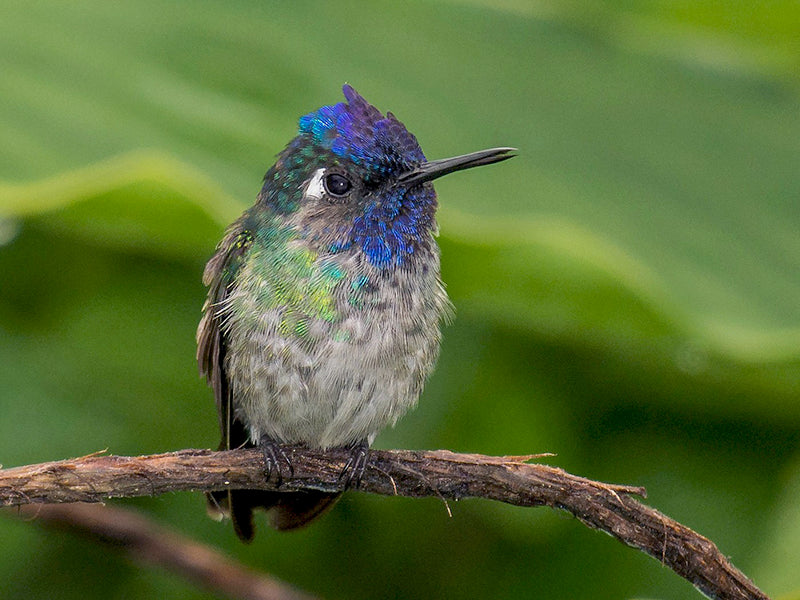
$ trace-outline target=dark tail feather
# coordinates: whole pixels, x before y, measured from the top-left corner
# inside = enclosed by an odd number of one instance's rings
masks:
[[[280,531],[292,530],[303,527],[330,510],[342,493],[329,493],[314,491],[300,491],[302,492],[276,493],[278,501],[270,511],[270,523],[272,527]]]
[[[254,536],[253,509],[261,508],[269,511],[270,525],[280,531],[293,530],[304,526],[325,513],[335,504],[341,494],[312,491],[288,492],[275,492],[256,490],[232,490],[206,493],[209,514],[216,520],[228,515],[232,520],[236,534],[243,542],[250,543]]]

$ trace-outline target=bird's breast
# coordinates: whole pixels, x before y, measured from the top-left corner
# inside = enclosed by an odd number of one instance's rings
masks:
[[[226,371],[233,390],[235,412],[249,430],[254,443],[264,436],[287,443],[304,443],[317,447],[329,447],[370,440],[415,404],[439,354],[440,323],[450,306],[439,278],[438,253],[434,253],[424,269],[409,268],[386,271],[372,269],[356,256],[311,261],[306,272],[294,265],[287,271],[304,276],[290,281],[246,264],[229,299],[225,317]]]

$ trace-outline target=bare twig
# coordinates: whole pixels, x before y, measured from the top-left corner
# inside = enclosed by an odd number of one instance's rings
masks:
[[[35,522],[71,530],[126,550],[136,560],[171,570],[210,590],[238,600],[314,600],[314,597],[301,592],[286,584],[243,567],[218,551],[160,526],[143,516],[132,511],[92,504],[76,503],[27,506],[21,512]]]
[[[372,493],[415,497],[434,496],[448,498],[482,497],[522,506],[548,506],[566,510],[590,527],[603,531],[659,560],[710,597],[722,600],[766,600],[766,596],[722,555],[711,541],[631,497],[646,494],[643,488],[602,483],[571,475],[558,468],[522,462],[525,457],[494,457],[438,451],[373,450],[359,489]],[[97,456],[0,470],[0,505],[70,502],[97,502],[110,498],[154,495],[170,491],[241,489],[276,489],[274,481],[265,481],[261,452],[243,449],[223,452],[188,450],[158,455],[135,457]],[[349,455],[343,449],[324,452],[297,447],[286,447],[294,467],[294,477],[284,478],[280,490],[316,489],[326,491],[339,491],[339,474]]]

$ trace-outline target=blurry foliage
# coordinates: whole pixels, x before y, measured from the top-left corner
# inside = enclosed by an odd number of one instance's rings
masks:
[[[217,444],[212,395],[196,375],[193,335],[203,297],[200,273],[225,225],[253,200],[272,157],[293,136],[298,115],[338,99],[347,80],[379,108],[393,110],[417,135],[430,158],[497,145],[520,147],[519,159],[438,182],[444,275],[459,315],[446,331],[441,363],[417,410],[379,438],[377,445],[497,453],[557,452],[553,463],[588,477],[646,485],[653,505],[711,538],[770,594],[800,595],[800,468],[800,210],[797,3],[619,1],[572,3],[480,0],[365,3],[5,2],[0,25],[0,460],[8,466],[85,454],[102,448],[132,454]],[[451,520],[439,502],[348,495],[330,515],[306,531],[278,536],[263,524],[253,546],[238,545],[230,528],[207,520],[199,495],[178,494],[132,503],[199,539],[225,547],[240,559],[329,598],[373,597],[622,598],[694,598],[697,592],[657,563],[558,514],[468,501],[454,505]],[[8,520],[0,524],[0,574],[6,598],[207,598],[170,574],[139,570],[87,542]]]

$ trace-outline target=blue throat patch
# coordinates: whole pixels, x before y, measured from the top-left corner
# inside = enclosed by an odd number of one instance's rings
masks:
[[[355,219],[351,235],[353,242],[359,244],[373,266],[381,268],[402,265],[414,252],[423,237],[429,235],[433,225],[433,212],[431,208],[435,202],[435,195],[433,191],[419,186],[411,189],[397,188],[392,196],[383,199],[381,207],[370,205],[363,215]]]

